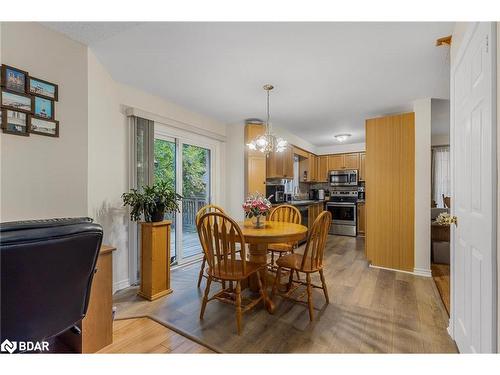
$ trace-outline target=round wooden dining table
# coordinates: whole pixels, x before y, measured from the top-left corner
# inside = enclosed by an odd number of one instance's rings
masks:
[[[305,238],[307,234],[308,228],[302,225],[284,222],[270,221],[266,221],[264,228],[255,228],[250,219],[239,223],[240,227],[245,238],[245,242],[249,245],[249,261],[264,265],[267,264],[267,253],[268,245],[275,243],[296,242]],[[264,288],[267,289],[267,280],[273,278],[267,271],[267,267],[263,269],[261,276]],[[275,306],[271,299],[268,296],[265,302],[265,304],[268,311],[273,314]],[[258,291],[257,280],[252,278],[249,280],[251,291]]]

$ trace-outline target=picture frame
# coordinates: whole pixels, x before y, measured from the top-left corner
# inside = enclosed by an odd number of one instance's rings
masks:
[[[4,88],[0,90],[0,106],[4,108],[19,112],[32,113],[34,106],[34,97],[30,95],[13,92]]]
[[[29,119],[29,133],[45,136],[55,137],[59,137],[59,121],[43,118],[41,118],[30,114]]]
[[[0,70],[0,82],[2,87],[12,92],[23,94],[27,93],[27,84],[29,73],[17,68],[3,64],[2,63]]]
[[[35,77],[29,76],[27,86],[27,93],[49,100],[58,101],[58,85]]]
[[[34,96],[34,102],[32,114],[36,117],[45,119],[54,120],[55,118],[55,108],[54,101],[52,100],[37,96]]]
[[[29,114],[23,112],[6,109],[2,107],[1,111],[2,125],[2,129],[3,133],[11,134],[21,136],[29,136],[30,134]]]

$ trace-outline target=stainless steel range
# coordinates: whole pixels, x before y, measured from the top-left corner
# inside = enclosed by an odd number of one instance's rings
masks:
[[[330,234],[344,235],[349,236],[356,236],[357,232],[357,210],[356,206],[358,197],[358,191],[357,187],[337,187],[332,190],[330,200],[326,205],[327,209],[332,215],[332,224],[330,227]]]

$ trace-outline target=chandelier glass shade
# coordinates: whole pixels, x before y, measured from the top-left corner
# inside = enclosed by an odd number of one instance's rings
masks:
[[[271,84],[267,84],[263,87],[267,94],[267,118],[265,126],[265,132],[248,143],[247,145],[250,150],[257,150],[267,155],[272,152],[284,152],[288,144],[286,140],[280,137],[276,137],[271,131],[270,120],[270,116],[269,101],[270,91],[274,88]]]

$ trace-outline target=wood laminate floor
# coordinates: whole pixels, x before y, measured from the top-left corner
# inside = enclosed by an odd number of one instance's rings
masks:
[[[243,331],[241,336],[236,335],[235,307],[215,301],[208,303],[203,322],[198,319],[205,284],[204,280],[201,290],[196,287],[199,263],[175,270],[172,274],[172,294],[152,302],[145,301],[136,295],[138,287],[132,287],[119,292],[115,296],[114,302],[117,307],[117,318],[150,316],[194,337],[220,352],[235,353],[403,353],[456,353],[456,346],[447,333],[448,317],[432,278],[419,277],[409,274],[368,267],[364,254],[364,238],[329,236],[325,253],[325,275],[330,297],[330,304],[326,306],[322,291],[314,289],[315,321],[310,323],[306,306],[276,297],[276,314],[271,315],[260,305],[243,315]],[[213,283],[212,293],[221,286],[217,283]]]
[[[450,265],[446,264],[438,264],[434,263],[431,265],[432,275],[435,283],[448,314],[449,316],[450,308]]]
[[[213,351],[185,337],[149,318],[144,317],[119,320],[115,320],[113,326],[113,343],[99,351],[99,353],[188,353],[194,354],[205,353],[214,353]]]

